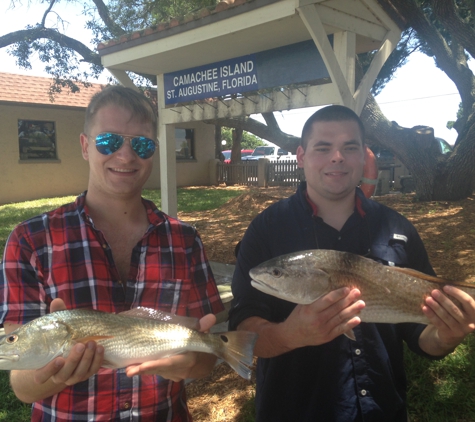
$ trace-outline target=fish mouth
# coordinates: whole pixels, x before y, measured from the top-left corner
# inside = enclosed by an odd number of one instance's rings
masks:
[[[263,282],[259,280],[253,278],[252,280],[251,278],[251,285],[255,288],[259,290],[267,292],[268,291],[274,292],[278,292],[278,289]],[[264,289],[264,290],[262,289],[263,287]]]
[[[15,362],[19,360],[20,356],[17,354],[13,354],[15,355],[0,355],[0,364],[5,361]]]

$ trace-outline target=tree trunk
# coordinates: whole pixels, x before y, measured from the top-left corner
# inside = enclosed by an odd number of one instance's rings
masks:
[[[412,174],[416,189],[417,198],[422,201],[441,200],[459,200],[465,198],[473,192],[473,182],[475,175],[474,166],[475,160],[473,148],[469,142],[460,142],[452,153],[448,155],[442,155],[438,142],[434,137],[433,129],[425,126],[417,126],[410,129],[401,127],[395,122],[391,122],[385,118],[374,99],[371,95],[364,108],[361,116],[367,131],[367,137],[371,142],[391,150],[404,164]],[[475,129],[471,129],[465,136],[475,136]]]
[[[222,127],[218,125],[216,125],[215,128],[215,158],[219,159],[221,158],[222,146],[221,141],[222,143]]]
[[[237,129],[233,129],[232,134],[233,143],[231,153],[231,163],[233,164],[240,163],[241,161],[241,144],[243,132],[243,129],[235,128]]]

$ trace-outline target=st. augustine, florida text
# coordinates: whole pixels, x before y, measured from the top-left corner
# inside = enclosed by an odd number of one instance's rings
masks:
[[[257,89],[258,81],[254,61],[250,60],[208,68],[185,73],[175,73],[171,79],[169,78],[166,88],[173,88],[166,90],[166,98],[167,102],[174,102],[189,101],[198,99],[221,96],[241,91],[242,92]]]

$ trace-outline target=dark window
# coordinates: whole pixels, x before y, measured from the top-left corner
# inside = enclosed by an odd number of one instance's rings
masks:
[[[20,160],[57,159],[56,148],[56,142],[55,123],[50,121],[18,120],[18,130],[19,148]]]
[[[195,159],[195,150],[194,129],[181,129],[175,128],[176,153],[177,160],[190,160]]]

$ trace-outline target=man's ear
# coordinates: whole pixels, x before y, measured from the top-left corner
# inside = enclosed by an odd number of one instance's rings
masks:
[[[302,146],[298,146],[297,151],[296,149],[296,154],[298,166],[299,168],[303,168],[303,164],[304,160],[305,151]]]
[[[89,141],[87,136],[85,133],[81,133],[80,137],[80,141],[83,159],[84,158],[87,162],[89,158],[88,150],[89,146]]]

